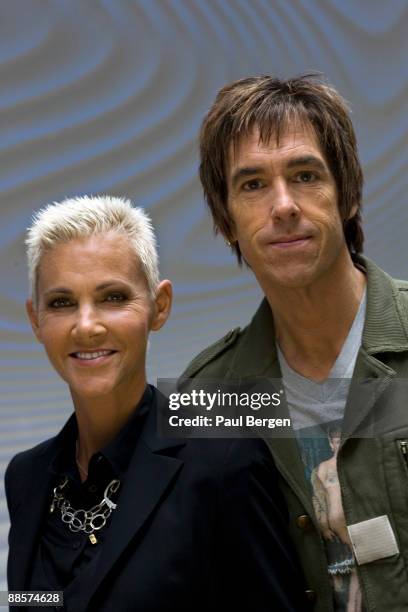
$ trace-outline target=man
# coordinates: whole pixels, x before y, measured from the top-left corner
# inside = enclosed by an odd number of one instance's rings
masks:
[[[238,258],[249,266],[266,296],[248,327],[235,329],[194,359],[182,376],[195,379],[241,379],[258,377],[283,378],[286,406],[297,436],[266,440],[280,472],[282,487],[289,507],[292,533],[309,587],[308,595],[318,612],[408,611],[408,493],[407,456],[408,420],[403,411],[395,412],[391,379],[408,377],[408,285],[393,280],[361,254],[363,245],[361,210],[363,176],[358,157],[356,140],[346,103],[334,89],[311,75],[285,81],[266,76],[240,80],[222,89],[204,120],[200,140],[201,159],[200,176],[216,231],[221,233]],[[318,511],[318,483],[325,497],[338,502],[325,510],[326,522]],[[367,423],[385,423],[382,437],[372,435]],[[341,428],[341,439],[334,440],[327,432]],[[376,379],[374,393],[361,390],[374,388],[361,382]],[[396,414],[392,426],[388,423],[390,414]]]

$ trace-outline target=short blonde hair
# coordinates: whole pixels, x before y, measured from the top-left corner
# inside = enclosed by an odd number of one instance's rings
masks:
[[[128,199],[104,195],[102,196],[85,196],[66,199],[60,202],[55,202],[44,207],[35,214],[31,225],[27,231],[26,243],[31,296],[35,301],[37,297],[37,287],[38,269],[43,253],[62,243],[72,240],[110,232],[116,232],[128,238],[131,247],[140,262],[145,275],[150,293],[154,296],[159,281],[158,258],[156,240],[151,220],[144,210],[133,206],[132,202]]]

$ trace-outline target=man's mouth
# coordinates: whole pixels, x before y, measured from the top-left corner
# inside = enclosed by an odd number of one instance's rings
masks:
[[[274,240],[269,243],[274,247],[281,248],[291,248],[304,245],[312,236],[301,236],[293,235],[291,236],[285,236],[275,240]]]
[[[81,351],[70,353],[70,356],[77,359],[82,360],[90,361],[102,358],[116,353],[116,350],[104,349],[99,350],[91,351]]]

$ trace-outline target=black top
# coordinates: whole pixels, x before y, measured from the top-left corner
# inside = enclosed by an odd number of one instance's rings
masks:
[[[148,385],[142,397],[128,421],[114,439],[103,449],[92,456],[90,460],[87,479],[82,483],[76,464],[75,454],[78,431],[75,415],[70,418],[60,450],[50,465],[48,470],[53,474],[56,485],[68,479],[63,491],[65,497],[73,508],[87,510],[101,502],[107,485],[114,479],[118,479],[121,485],[126,477],[126,472],[148,412],[156,396]],[[109,525],[110,517],[105,527],[94,532],[97,541],[94,545],[87,534],[82,531],[74,532],[62,521],[60,509],[56,508],[48,514],[45,520],[33,567],[30,583],[30,590],[62,590],[81,574],[87,565],[95,562],[99,555]],[[116,503],[120,504],[120,487],[110,498]]]

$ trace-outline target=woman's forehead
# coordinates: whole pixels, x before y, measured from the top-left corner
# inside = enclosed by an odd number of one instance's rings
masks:
[[[71,283],[86,282],[90,285],[98,285],[106,278],[114,278],[128,282],[134,282],[144,277],[139,260],[125,237],[114,233],[93,235],[89,237],[75,239],[57,244],[43,253],[38,268],[38,290],[44,290],[53,284],[66,285]]]

